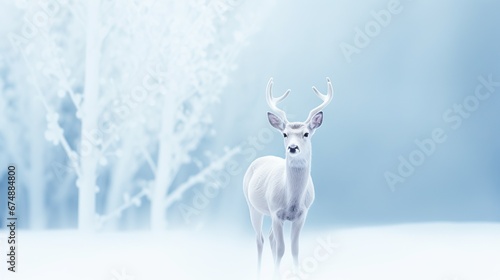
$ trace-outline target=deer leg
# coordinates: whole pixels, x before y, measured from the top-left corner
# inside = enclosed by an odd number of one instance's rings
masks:
[[[276,248],[274,236],[273,231],[271,228],[269,235],[269,241],[273,257],[274,260],[276,257]]]
[[[262,252],[264,240],[262,233],[262,229],[263,215],[256,210],[251,207],[250,210],[251,222],[256,234],[256,240],[258,255],[258,259],[257,274],[258,278],[260,277]]]
[[[283,221],[276,217],[272,217],[272,229],[275,242],[275,273],[275,277],[279,278],[279,269],[280,263],[284,253],[285,248],[284,244],[283,231]]]
[[[291,249],[294,262],[295,269],[298,269],[299,265],[299,261],[298,257],[299,251],[299,238],[305,219],[303,218],[298,220],[297,220],[292,223],[291,234]]]

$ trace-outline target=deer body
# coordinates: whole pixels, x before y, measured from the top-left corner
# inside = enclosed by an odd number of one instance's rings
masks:
[[[264,239],[262,232],[263,216],[271,216],[272,226],[269,239],[275,263],[275,274],[279,277],[279,266],[284,253],[283,224],[286,220],[292,222],[291,240],[292,254],[295,266],[298,266],[299,235],[315,196],[313,181],[310,175],[312,154],[310,138],[321,124],[323,119],[322,109],[330,102],[333,94],[331,83],[328,78],[328,95],[323,95],[313,86],[314,92],[323,100],[322,104],[311,111],[308,118],[305,122],[288,122],[285,113],[276,107],[277,103],[283,100],[289,94],[290,90],[280,97],[276,98],[272,97],[272,78],[268,84],[266,97],[268,104],[277,115],[268,112],[268,118],[271,125],[283,134],[285,142],[286,158],[271,156],[260,157],[252,162],[244,176],[243,189],[249,209],[252,225],[255,231],[258,253],[258,269],[260,273],[261,258]]]
[[[271,216],[274,212],[279,220],[283,220],[294,221],[303,217],[304,212],[309,208],[314,199],[314,186],[309,171],[309,166],[299,167],[291,167],[286,165],[286,159],[272,156],[268,156],[259,158],[252,162],[245,175],[244,182],[245,193],[249,204],[257,211],[267,216]],[[249,188],[249,186],[257,186],[254,188]]]

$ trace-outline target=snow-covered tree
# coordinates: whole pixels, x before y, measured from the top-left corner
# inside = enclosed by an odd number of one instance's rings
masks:
[[[225,162],[239,152],[239,147],[229,147],[224,150],[207,153],[202,141],[215,135],[210,114],[218,102],[240,51],[258,27],[259,15],[253,5],[236,0],[142,1],[114,1],[110,0],[68,1],[59,0],[43,4],[23,2],[18,5],[25,17],[33,21],[8,35],[14,50],[3,61],[14,61],[4,66],[10,77],[3,77],[1,106],[8,117],[5,121],[19,119],[23,125],[17,127],[16,137],[6,136],[7,130],[0,128],[6,149],[12,153],[11,158],[23,158],[31,168],[29,188],[31,217],[37,217],[38,228],[46,226],[43,207],[46,200],[55,201],[63,196],[65,200],[75,196],[74,187],[78,188],[77,199],[78,227],[87,231],[109,223],[116,226],[121,216],[135,217],[127,209],[147,201],[151,227],[155,229],[164,229],[167,224],[167,211],[175,202],[183,199],[183,192],[196,185],[205,183],[210,174],[224,168]],[[190,169],[189,175],[180,175],[185,167]],[[37,31],[35,35],[24,32],[30,28]],[[26,132],[29,139],[21,143],[21,139]],[[22,153],[24,148],[31,149],[27,156]],[[15,106],[9,106],[10,100],[15,100]]]

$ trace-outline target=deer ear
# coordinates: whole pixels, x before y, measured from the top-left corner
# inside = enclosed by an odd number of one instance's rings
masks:
[[[274,114],[270,112],[267,112],[269,121],[272,126],[280,131],[283,131],[285,127],[285,124],[282,119],[277,116]]]
[[[317,113],[312,117],[312,118],[309,124],[308,125],[311,130],[313,130],[321,126],[323,119],[323,112],[321,111]]]

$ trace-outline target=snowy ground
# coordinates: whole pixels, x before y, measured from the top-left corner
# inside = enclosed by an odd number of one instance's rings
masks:
[[[6,273],[5,261],[0,262],[0,279],[37,280],[41,279],[90,280],[202,279],[255,279],[256,252],[253,236],[222,232],[166,232],[162,234],[153,234],[144,232],[104,233],[92,236],[73,231],[25,232],[19,232],[18,273]],[[295,275],[291,270],[291,258],[288,243],[281,271],[284,279],[320,279],[359,280],[375,279],[388,280],[500,280],[500,224],[414,224],[408,225],[360,228],[315,232],[305,230],[301,240],[301,268]],[[269,246],[265,244],[263,264],[263,279],[272,279],[272,262]],[[5,230],[1,234],[0,252],[5,260]]]

